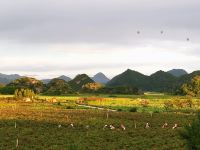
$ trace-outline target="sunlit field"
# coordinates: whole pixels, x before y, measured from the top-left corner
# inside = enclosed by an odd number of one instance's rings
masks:
[[[38,100],[31,102],[18,101],[12,100],[13,95],[1,95],[0,108],[0,149],[18,149],[22,150],[41,149],[59,150],[61,149],[72,150],[97,149],[101,150],[122,149],[152,149],[167,149],[184,149],[185,143],[179,136],[179,132],[184,126],[189,124],[194,119],[194,113],[198,108],[197,103],[199,99],[192,99],[193,103],[193,108],[183,108],[179,109],[174,106],[173,111],[165,111],[163,102],[177,97],[157,93],[155,94],[149,93],[142,96],[122,95],[85,95],[53,96],[38,96]],[[142,99],[147,99],[150,103],[146,106],[141,106],[140,102]],[[163,123],[168,123],[167,128],[162,128]],[[173,130],[172,127],[177,123],[179,127]],[[146,123],[150,124],[149,129],[145,128]],[[121,124],[125,125],[125,130],[121,129]],[[97,106],[97,108],[90,108],[85,106]],[[111,130],[109,125],[113,125],[115,129]],[[81,105],[79,101],[84,99],[85,100]],[[51,99],[56,99],[56,102],[51,102]],[[131,113],[132,108],[138,108],[132,112]],[[178,97],[183,100],[187,97]],[[109,127],[104,128],[105,124]],[[102,108],[104,109],[98,109],[98,107]]]
[[[69,109],[61,104],[54,104],[45,102],[43,103],[38,103],[10,102],[1,101],[0,108],[0,149],[19,149],[23,150],[28,149],[47,149],[58,150],[63,149],[70,150],[77,149],[81,150],[86,149],[129,149],[180,149],[184,149],[184,142],[179,138],[178,131],[186,124],[190,123],[194,116],[192,115],[169,113],[155,114],[145,113],[117,112],[110,112],[99,110]],[[103,129],[104,126],[112,124],[117,129],[111,130],[108,128]],[[176,122],[180,128],[173,130],[172,127]],[[144,129],[146,122],[150,123],[150,128]],[[121,123],[126,127],[126,131],[119,127]],[[170,125],[163,129],[162,126],[166,122]],[[69,125],[73,123],[73,127]]]

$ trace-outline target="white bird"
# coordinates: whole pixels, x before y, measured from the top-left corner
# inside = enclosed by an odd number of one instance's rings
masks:
[[[116,128],[112,125],[110,125],[110,129],[113,130]]]
[[[175,124],[172,129],[176,129],[178,126],[178,124]]]
[[[61,125],[58,125],[58,128],[61,128]]]
[[[162,128],[166,128],[168,125],[168,123],[164,123],[162,127]]]
[[[108,126],[109,125],[104,125],[103,130],[105,130]]]
[[[74,124],[72,123],[69,125],[73,128],[74,128]]]
[[[146,123],[145,128],[149,128],[150,126],[150,124],[148,123]]]

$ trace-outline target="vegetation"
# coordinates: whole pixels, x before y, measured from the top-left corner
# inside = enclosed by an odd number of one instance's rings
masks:
[[[72,93],[72,90],[68,83],[65,81],[65,80],[56,78],[52,80],[47,84],[47,89],[45,93],[49,95],[59,95],[68,94]]]
[[[19,101],[11,101],[8,103],[5,101],[0,101],[0,112],[1,110],[0,122],[1,126],[0,131],[0,149],[19,149],[23,150],[28,149],[49,149],[58,150],[62,149],[71,150],[84,150],[88,149],[93,150],[97,149],[101,150],[120,149],[147,149],[160,149],[158,150],[174,149],[181,150],[185,148],[186,142],[179,137],[179,132],[183,126],[190,123],[194,117],[193,115],[189,115],[170,113],[167,114],[163,113],[156,113],[152,115],[148,113],[116,112],[110,112],[99,110],[94,110],[82,109],[75,105],[76,111],[70,99],[68,102],[61,100],[59,105],[47,102],[23,103]],[[112,124],[116,129],[112,130],[109,128],[102,129],[106,124],[108,125]],[[180,128],[173,130],[172,128],[176,122]],[[149,129],[143,128],[147,122],[151,125]],[[165,128],[161,127],[166,121],[169,126]],[[122,124],[126,127],[125,131],[119,126]],[[73,127],[69,124],[73,123]]]
[[[192,79],[194,77],[198,75],[200,75],[200,71],[196,71],[191,73],[192,74],[186,74],[178,77],[173,75],[169,72],[159,71],[149,76],[146,76],[138,72],[128,69],[128,70],[119,75],[115,77],[107,83],[107,86],[113,87],[116,86],[129,86],[136,87],[144,91],[162,92],[169,93],[178,94],[182,94],[180,90],[182,85],[185,83],[186,83]]]
[[[36,95],[35,95],[34,91],[33,91],[29,89],[16,89],[14,94],[14,98],[18,100],[21,100],[25,98],[29,98],[30,100],[34,100]]]
[[[30,89],[34,91],[34,92],[38,94],[42,92],[43,92],[44,88],[44,86],[42,82],[34,78],[25,77],[23,78],[17,79],[12,82],[5,87],[8,88],[12,88],[14,89],[13,93],[15,90],[16,89]]]
[[[104,87],[105,86],[100,83],[88,83],[84,85],[83,86],[81,91],[83,92],[90,93],[92,93],[93,91],[93,93],[98,91]]]
[[[196,76],[193,78],[192,79],[189,83],[183,84],[182,89],[183,94],[191,96],[200,96],[200,76]]]
[[[200,112],[197,113],[197,118],[190,124],[185,126],[184,130],[181,132],[180,133],[181,137],[186,141],[187,145],[187,149],[190,150],[200,150],[200,141],[199,143],[200,139]]]
[[[114,87],[105,87],[101,88],[96,92],[98,93],[102,93],[107,94],[105,93],[112,94],[132,94],[136,95],[143,94],[143,92],[139,90],[139,89],[135,87],[125,86],[116,86]]]
[[[82,90],[83,86],[89,83],[95,83],[90,77],[85,74],[81,74],[79,75],[78,75],[72,80],[68,82],[71,87],[74,91],[78,92]]]

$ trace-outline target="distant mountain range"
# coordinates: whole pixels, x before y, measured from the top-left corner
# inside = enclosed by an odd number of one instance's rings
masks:
[[[93,80],[96,82],[100,83],[105,84],[109,81],[110,81],[110,79],[106,77],[103,73],[100,72],[98,73],[91,78]]]
[[[146,91],[151,91],[166,92],[170,92],[175,90],[173,89],[178,89],[182,84],[188,82],[193,77],[196,75],[200,75],[200,71],[196,71],[192,73],[188,74],[186,74],[177,77],[177,74],[175,75],[170,72],[158,71],[149,76],[144,75],[136,71],[129,69],[122,73],[123,74],[118,75],[109,81],[106,85],[111,87],[118,86],[130,86],[139,88]],[[180,70],[176,71],[179,72]]]
[[[62,79],[66,81],[67,82],[73,79],[71,79],[71,78],[64,75],[57,77],[57,79]],[[42,80],[41,80],[44,84],[48,84],[52,79],[44,79]]]
[[[8,75],[0,73],[0,83],[3,84],[7,84],[13,81],[22,77],[23,76],[17,75],[19,74],[14,74]]]
[[[169,73],[173,75],[173,76],[180,77],[180,76],[188,74],[185,70],[181,69],[174,69],[167,71]]]
[[[126,70],[126,71],[116,76],[110,80],[102,73],[101,72],[96,74],[95,76],[90,78],[88,75],[84,74],[77,75],[74,79],[69,78],[69,77],[63,75],[59,77],[58,78],[58,79],[62,79],[66,81],[69,85],[71,87],[77,91],[79,91],[85,84],[90,83],[98,82],[104,84],[108,87],[116,87],[125,86],[136,87],[145,91],[150,91],[167,92],[174,91],[174,89],[178,89],[182,84],[188,82],[192,78],[197,75],[200,75],[200,71],[195,71],[189,74],[184,70],[182,69],[175,69],[165,72],[161,70],[154,73],[149,76],[143,74],[139,72],[129,69]],[[7,84],[13,81],[14,80],[21,78],[22,76],[16,74],[10,75],[0,74],[0,83],[3,84]],[[46,79],[41,81],[44,83],[47,84],[53,79]]]

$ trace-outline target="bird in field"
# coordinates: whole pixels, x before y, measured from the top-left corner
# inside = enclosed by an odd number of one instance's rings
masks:
[[[110,129],[113,130],[116,128],[112,125],[110,125]]]
[[[69,125],[73,128],[74,128],[74,124],[72,123]]]
[[[146,123],[145,128],[150,128],[150,124],[148,123]]]
[[[174,129],[178,128],[178,124],[176,124],[171,128]]]
[[[109,125],[104,125],[103,130],[105,130],[108,126]]]
[[[164,123],[162,127],[163,128],[164,128],[168,127],[168,123]]]

